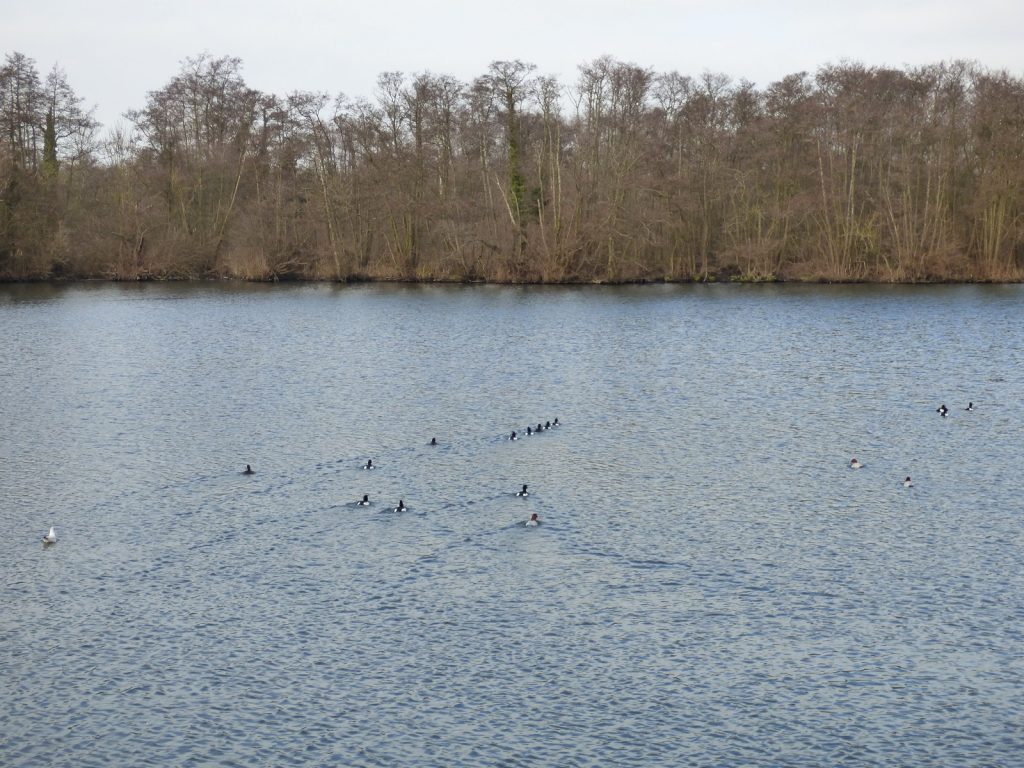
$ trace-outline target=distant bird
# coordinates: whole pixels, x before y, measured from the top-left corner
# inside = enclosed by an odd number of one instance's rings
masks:
[[[533,433],[532,427],[528,426],[526,432],[527,436],[531,436]]]
[[[247,464],[245,469],[242,474],[246,475],[250,475],[255,474],[254,470],[252,470],[251,465]]]
[[[400,499],[398,506],[394,508],[393,512],[406,512],[407,510],[406,506],[404,505],[404,501]]]
[[[546,429],[550,429],[551,427],[552,426],[550,421],[546,421],[545,424],[544,428]]]
[[[524,497],[529,496],[529,494],[527,490],[527,486],[525,483],[522,487],[522,490],[517,492],[516,496],[520,497]]]
[[[537,513],[533,513],[529,520],[525,521],[525,526],[538,526],[540,523],[540,521]]]
[[[948,412],[948,409],[945,404],[942,404],[937,410],[937,411],[941,416],[945,418]]]
[[[903,486],[907,488],[913,487],[913,484],[910,476],[907,476],[903,482]]]
[[[432,446],[437,446],[438,444],[436,438],[437,437],[435,437],[431,439],[430,444]]]
[[[969,402],[968,406],[964,409],[967,411],[973,411],[974,409],[973,402]]]
[[[358,503],[358,505],[363,506],[368,506],[370,503],[368,496],[368,494],[364,494],[363,499],[356,503]]]
[[[371,470],[374,469],[372,459],[368,459],[366,463],[362,468],[367,470]]]
[[[850,467],[854,469],[861,469],[864,465],[855,457],[850,460]]]
[[[514,441],[518,439],[516,431],[513,431],[508,439],[511,441]]]
[[[553,422],[551,426],[556,427],[560,426],[559,419],[556,417]]]
[[[56,543],[57,537],[55,532],[55,528],[51,526],[47,534],[42,538],[44,545],[48,545]]]
[[[542,425],[539,423],[538,423],[536,428],[535,431],[536,432],[538,433],[542,431],[543,429]]]

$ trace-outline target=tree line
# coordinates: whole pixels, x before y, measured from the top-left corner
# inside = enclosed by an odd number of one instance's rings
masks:
[[[762,88],[718,74],[661,73],[607,56],[580,66],[576,82],[566,85],[521,61],[497,61],[470,83],[444,74],[383,72],[370,99],[301,91],[278,97],[248,87],[239,58],[194,56],[118,128],[104,133],[58,67],[42,79],[32,59],[18,52],[6,55],[0,74],[0,279],[99,278],[124,280],[197,278],[585,282],[727,280],[1012,281],[1024,275],[1024,80],[962,60],[896,70],[846,61],[787,76]]]

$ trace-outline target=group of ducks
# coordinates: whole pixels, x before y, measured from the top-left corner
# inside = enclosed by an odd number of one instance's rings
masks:
[[[528,426],[525,432],[525,436],[531,436],[540,432],[561,426],[557,416],[553,421],[549,421],[543,424],[538,423],[536,427]],[[44,546],[56,543],[57,539],[55,528],[51,526],[48,532],[43,538]],[[409,511],[402,498],[392,510],[396,513],[403,513]],[[541,522],[536,512],[523,524],[527,526],[537,526]],[[850,469],[859,469],[866,466],[855,457],[850,460]],[[949,410],[943,402],[935,411],[946,419]],[[528,485],[524,484],[521,490],[516,492],[516,497],[529,497]],[[357,506],[367,506],[371,504],[368,494],[364,494],[361,500],[357,502]],[[908,476],[903,480],[903,486],[908,488],[913,487],[912,477]],[[362,469],[367,470],[375,469],[372,458],[363,465]],[[256,472],[247,463],[242,475],[252,475]],[[520,436],[514,429],[507,440],[516,441]],[[969,402],[964,411],[974,411],[973,402]],[[430,442],[429,446],[439,446],[435,436]],[[416,514],[424,515],[426,511],[416,510]]]
[[[555,417],[554,422],[548,421],[543,424],[538,423],[535,429],[530,426],[526,427],[526,437],[531,436],[540,432],[561,426],[558,417]],[[537,513],[532,513],[530,518],[523,523],[529,527],[537,526],[541,522]],[[523,484],[522,489],[516,493],[517,497],[529,497],[528,484]],[[513,430],[509,438],[510,442],[518,439],[517,431]]]
[[[538,422],[537,427],[527,426],[525,436],[531,436],[547,430],[561,426],[558,417],[543,424]],[[57,539],[55,529],[52,525],[43,539],[44,546],[56,543]],[[530,518],[524,524],[528,526],[537,526],[541,522],[537,513],[532,513]],[[409,511],[401,498],[392,511],[396,513],[403,513]],[[850,469],[859,469],[866,466],[855,457],[850,460]],[[946,419],[949,410],[943,402],[935,411]],[[515,493],[516,497],[529,497],[528,485],[524,484],[521,490]],[[368,494],[364,494],[361,500],[357,502],[357,506],[367,506],[371,504]],[[903,486],[907,488],[913,487],[912,477],[908,476],[903,480]],[[372,458],[363,465],[362,469],[367,470],[375,469]],[[243,475],[252,475],[256,472],[247,463]],[[516,441],[520,436],[514,429],[507,440]],[[963,409],[970,412],[975,409],[972,401]],[[429,446],[439,446],[435,436],[430,442]],[[416,514],[424,515],[425,511],[415,510]]]
[[[525,436],[531,436],[540,432],[561,426],[559,420],[556,416],[553,421],[548,421],[543,424],[538,422],[537,427],[527,426]],[[533,513],[523,524],[530,527],[538,526],[541,522],[537,513]],[[397,505],[391,510],[395,513],[403,513],[409,511],[401,498]],[[524,498],[529,496],[528,484],[523,484],[521,490],[517,491],[515,495]],[[370,506],[369,494],[364,494],[361,500],[357,501],[356,506]],[[376,468],[371,457],[360,467],[364,470],[372,470]],[[255,473],[250,464],[246,464],[246,469],[241,473],[245,475],[251,475]],[[514,441],[519,439],[519,434],[514,429],[508,439]],[[433,436],[428,445],[435,447],[439,445],[437,439]],[[425,515],[425,510],[415,509],[414,514]]]
[[[849,467],[852,469],[859,469],[866,466],[855,457],[851,459]],[[936,410],[943,418],[946,418],[949,410],[943,402]],[[903,482],[903,486],[907,488],[913,487],[913,483],[910,476],[906,476]],[[974,411],[974,406],[971,400],[964,409],[966,411]]]
[[[532,513],[531,517],[523,524],[529,526],[535,526],[541,524],[537,513]],[[397,506],[393,508],[392,512],[399,513],[403,513],[409,510],[404,504],[404,500],[400,499]],[[368,494],[364,494],[361,500],[355,503],[358,506],[370,506],[370,502]],[[518,497],[528,497],[529,493],[527,489],[528,485],[524,484],[521,490],[514,494]],[[414,511],[415,514],[424,515],[425,511],[418,509]],[[369,462],[363,469],[373,469]]]
[[[403,513],[409,510],[404,504],[404,500],[400,499],[397,506],[393,510],[393,512],[399,513]],[[364,494],[361,500],[357,502],[357,506],[369,506],[371,502],[369,500],[368,494]],[[373,461],[371,457],[362,467],[363,470],[374,470]],[[428,445],[434,446],[438,445],[436,437],[433,437]],[[425,515],[425,511],[417,510],[416,514]]]
[[[557,416],[553,421],[549,421],[544,424],[538,423],[535,429],[531,426],[526,427],[526,437],[546,430],[561,426]],[[42,539],[44,547],[56,543],[57,539],[55,529],[52,525],[48,532]],[[540,525],[541,521],[537,513],[532,513],[529,519],[523,522],[525,526],[532,527]],[[396,513],[403,513],[410,511],[401,498],[392,511]],[[523,484],[521,490],[516,492],[516,497],[529,497],[528,484]],[[369,494],[364,494],[361,500],[355,503],[359,506],[370,506]],[[255,470],[247,463],[242,475],[255,475]],[[371,470],[376,469],[371,458],[361,468],[365,470]],[[517,432],[513,431],[508,439],[513,441],[519,439]],[[435,447],[439,445],[435,436],[430,441],[429,445]],[[416,509],[414,514],[425,515],[425,510]]]
[[[939,406],[936,410],[937,414],[938,412],[944,419],[948,413],[948,409],[944,403]],[[966,411],[973,411],[974,409],[973,402],[969,402],[968,405],[963,409]]]
[[[544,424],[538,423],[535,429],[531,426],[527,426],[525,434],[528,437],[546,430],[560,426],[559,419],[556,417],[553,422],[549,421]],[[511,441],[515,441],[519,439],[519,436],[514,429],[508,439]]]

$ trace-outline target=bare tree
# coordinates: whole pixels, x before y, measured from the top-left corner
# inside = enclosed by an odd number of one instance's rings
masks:
[[[526,205],[526,187],[522,169],[521,106],[530,95],[532,85],[531,74],[537,67],[517,59],[512,61],[495,61],[491,63],[486,80],[493,96],[504,113],[505,141],[507,150],[506,161],[506,187],[502,189],[503,196],[514,231],[513,252],[517,261],[524,255],[526,244],[524,217]]]

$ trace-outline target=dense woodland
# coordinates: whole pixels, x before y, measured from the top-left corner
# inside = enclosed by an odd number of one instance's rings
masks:
[[[877,68],[846,62],[792,75],[762,88],[717,74],[660,73],[607,57],[581,65],[575,83],[561,83],[521,61],[497,61],[470,84],[446,75],[383,73],[371,100],[300,91],[279,97],[247,87],[239,59],[204,55],[184,61],[181,70],[126,117],[125,128],[103,131],[59,68],[41,77],[32,58],[13,52],[0,70],[0,279],[183,279],[196,278],[578,282],[725,280],[1006,281],[1024,277],[1024,80],[961,61],[904,69]]]

